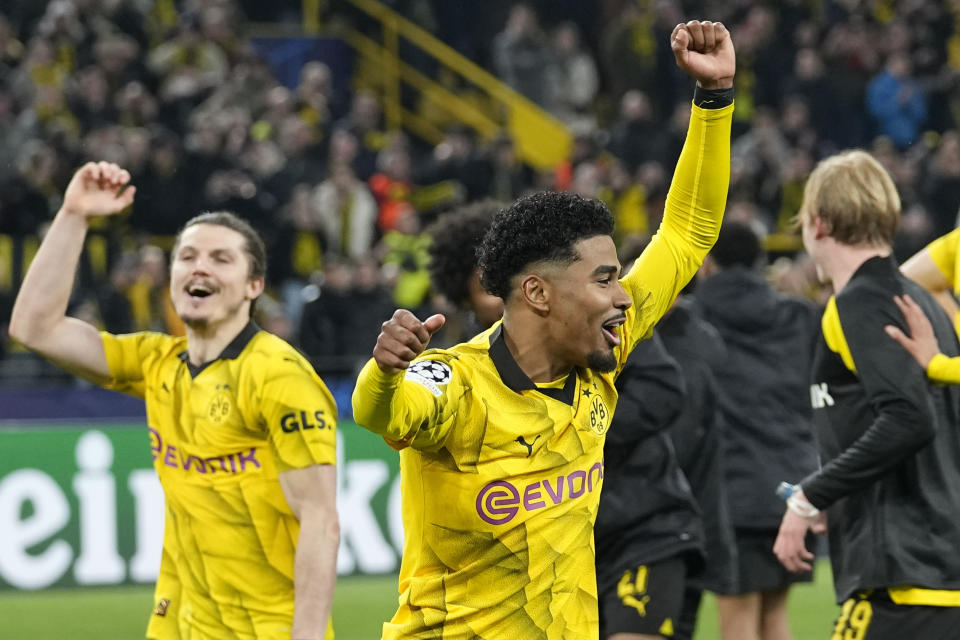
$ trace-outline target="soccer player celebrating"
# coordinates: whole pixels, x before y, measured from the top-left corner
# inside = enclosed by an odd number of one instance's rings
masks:
[[[466,344],[423,353],[431,336],[444,322],[442,315],[421,320],[400,309],[386,323],[353,394],[354,419],[400,449],[405,537],[398,612],[384,627],[383,637],[506,638],[597,638],[598,608],[592,531],[603,477],[602,449],[617,398],[614,380],[636,343],[645,337],[701,263],[719,230],[729,181],[729,143],[735,58],[730,36],[720,23],[694,21],[676,27],[670,38],[678,65],[698,81],[691,121],[659,231],[626,279],[618,281],[620,267],[611,235],[614,220],[604,204],[569,194],[544,193],[522,198],[497,215],[479,250],[483,288],[505,301],[504,319]]]
[[[901,274],[891,254],[901,204],[891,177],[875,159],[863,151],[849,151],[822,161],[809,176],[800,213],[803,241],[823,280],[831,282],[836,293],[827,304],[821,323],[823,333],[815,352],[810,395],[822,467],[795,486],[787,487],[787,506],[773,551],[790,571],[809,570],[812,554],[804,547],[804,535],[826,511],[836,594],[843,607],[832,636],[870,640],[955,637],[960,620],[960,473],[960,386],[931,386],[910,354],[884,335],[887,326],[906,327],[893,297],[909,295],[932,321],[939,348],[948,356],[956,356],[960,349],[949,319],[930,294]]]
[[[87,163],[72,177],[59,210],[24,280],[14,306],[9,334],[24,345],[90,381],[145,398],[155,467],[165,491],[166,513],[162,561],[156,591],[156,607],[146,635],[159,640],[190,638],[294,639],[332,637],[330,614],[339,531],[335,505],[335,406],[331,394],[306,361],[290,345],[258,328],[250,319],[251,307],[263,289],[266,260],[263,242],[249,225],[230,213],[205,213],[189,221],[176,240],[172,258],[170,294],[177,312],[186,326],[186,339],[151,332],[119,336],[100,332],[85,322],[64,316],[73,282],[65,273],[76,268],[91,218],[119,213],[134,202],[129,173],[114,164]]]

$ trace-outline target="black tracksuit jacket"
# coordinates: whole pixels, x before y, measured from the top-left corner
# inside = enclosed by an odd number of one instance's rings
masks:
[[[830,551],[838,603],[860,590],[891,586],[910,585],[932,589],[960,590],[960,386],[931,384],[911,356],[883,332],[884,325],[895,324],[906,330],[904,320],[892,297],[907,292],[931,319],[942,353],[955,357],[960,350],[950,319],[927,293],[900,273],[893,259],[876,257],[865,261],[827,306],[822,322],[823,331],[816,350],[810,395],[822,468],[801,482],[805,494],[812,505],[827,510]]]
[[[721,428],[728,503],[733,524],[737,528],[777,530],[785,506],[774,492],[781,481],[799,482],[817,467],[816,450],[811,424],[811,411],[807,397],[819,313],[814,305],[808,301],[779,294],[757,272],[733,266],[698,282],[693,295],[702,317],[717,329],[726,345],[726,356],[715,371],[718,386],[722,419]]]

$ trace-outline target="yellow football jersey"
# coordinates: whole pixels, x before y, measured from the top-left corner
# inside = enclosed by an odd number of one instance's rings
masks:
[[[185,339],[152,333],[122,335],[101,334],[112,378],[105,386],[145,398],[154,464],[165,492],[166,518],[162,566],[156,592],[157,602],[148,633],[151,637],[192,639],[289,638],[294,610],[294,561],[299,524],[287,504],[277,474],[315,464],[335,464],[336,409],[333,398],[307,361],[287,343],[250,323],[217,359],[199,368],[188,364]]]
[[[422,354],[404,374],[385,375],[371,359],[361,373],[353,398],[355,420],[400,449],[405,542],[399,584],[399,610],[384,628],[383,638],[596,639],[599,630],[592,530],[603,479],[603,443],[618,398],[614,380],[636,342],[645,338],[701,263],[718,232],[726,197],[729,166],[729,133],[732,107],[709,111],[695,107],[687,142],[677,169],[660,230],[623,283],[634,301],[620,330],[617,371],[606,373],[577,369],[560,385],[534,385],[507,348],[501,323],[467,343]]]
[[[954,295],[960,299],[960,279],[956,276],[960,268],[960,252],[957,251],[960,244],[960,227],[949,233],[938,238],[929,244],[926,248],[932,260],[951,285]]]

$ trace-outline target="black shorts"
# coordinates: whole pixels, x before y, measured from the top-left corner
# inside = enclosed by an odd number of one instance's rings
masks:
[[[772,551],[778,533],[778,529],[743,529],[739,528],[734,531],[737,550],[737,564],[736,589],[734,593],[725,595],[740,595],[757,592],[776,591],[788,588],[793,583],[813,581],[813,572],[795,573],[789,572],[779,561]],[[807,549],[815,551],[816,537],[809,533],[806,540]]]
[[[900,640],[913,638],[927,640],[955,640],[960,634],[960,607],[904,605],[897,605],[890,600],[888,592],[884,589],[856,595],[845,601],[831,637],[853,640]]]
[[[626,571],[616,584],[599,594],[600,634],[601,640],[617,633],[628,633],[672,637],[680,615],[687,576],[687,560],[682,557],[674,557]]]

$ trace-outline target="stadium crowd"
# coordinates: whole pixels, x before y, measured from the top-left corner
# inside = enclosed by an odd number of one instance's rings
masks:
[[[554,171],[538,173],[519,162],[509,137],[478,141],[468,129],[454,128],[434,149],[386,128],[373,93],[338,94],[329,68],[319,60],[304,65],[296,88],[283,86],[244,36],[245,8],[231,0],[160,2],[55,0],[46,5],[11,3],[0,17],[0,296],[0,324],[4,324],[23,266],[48,222],[70,174],[85,158],[100,158],[129,167],[139,193],[130,215],[98,228],[89,240],[71,310],[114,332],[153,328],[182,332],[166,298],[166,255],[174,232],[197,211],[226,209],[238,212],[265,235],[271,257],[267,299],[258,306],[262,325],[292,340],[330,372],[350,373],[367,351],[385,306],[445,305],[430,294],[424,228],[438,212],[466,201],[490,196],[506,202],[537,187],[570,190],[607,201],[617,218],[617,240],[626,248],[656,227],[690,108],[685,81],[674,68],[664,35],[692,8],[664,2],[604,2],[590,14],[563,2],[537,16],[537,5],[496,4],[491,13],[503,21],[484,47],[464,36],[464,16],[452,17],[442,2],[395,2],[396,8],[418,18],[569,124],[576,136],[571,157]],[[789,236],[806,176],[819,158],[846,147],[866,146],[887,166],[903,195],[905,216],[896,250],[904,258],[953,227],[960,191],[960,141],[954,117],[957,101],[956,21],[948,3],[919,0],[911,2],[690,3],[729,23],[739,51],[729,218],[748,222],[764,235],[777,234],[770,275],[779,289],[816,296],[810,268]],[[425,187],[450,181],[458,187],[440,196]]]
[[[817,468],[805,392],[819,310],[832,292],[817,282],[796,221],[810,174],[821,160],[851,146],[868,149],[892,177],[903,203],[902,222],[892,247],[900,262],[956,227],[960,190],[960,101],[960,8],[931,0],[856,2],[672,2],[604,0],[590,13],[579,2],[491,3],[482,21],[475,6],[426,0],[389,3],[483,65],[571,128],[574,142],[570,157],[547,171],[524,165],[507,133],[485,141],[465,127],[452,126],[434,147],[387,128],[375,92],[342,91],[331,67],[317,59],[302,65],[295,86],[285,86],[248,33],[251,19],[296,17],[283,2],[271,17],[238,0],[55,0],[45,5],[0,4],[0,329],[9,321],[12,300],[75,168],[88,159],[105,160],[109,185],[135,184],[136,204],[122,215],[92,219],[67,313],[114,334],[155,330],[182,337],[185,324],[171,302],[169,256],[179,229],[201,211],[233,211],[263,237],[270,260],[265,293],[254,306],[258,325],[297,346],[323,376],[353,378],[394,308],[410,309],[420,319],[442,310],[452,321],[411,320],[441,345],[459,342],[494,321],[464,310],[489,270],[470,260],[479,236],[458,242],[438,260],[440,240],[481,207],[480,232],[496,201],[519,211],[539,198],[585,203],[574,194],[604,201],[617,221],[613,238],[623,263],[633,261],[669,209],[666,196],[691,117],[721,93],[691,107],[689,78],[675,66],[670,35],[686,15],[705,13],[728,24],[737,49],[736,94],[726,224],[700,272],[696,290],[670,310],[645,351],[617,381],[628,408],[631,390],[643,402],[616,414],[618,438],[606,453],[607,499],[623,510],[601,507],[597,540],[648,541],[664,526],[664,548],[599,546],[597,559],[608,599],[601,602],[601,628],[616,634],[623,612],[671,592],[674,605],[643,634],[690,637],[701,589],[717,592],[724,637],[786,638],[785,597],[792,582],[771,552],[783,506],[770,489],[778,479],[798,480]],[[359,424],[374,418],[385,349],[379,341],[353,398]],[[14,362],[0,383],[22,384],[30,371],[51,372],[14,343],[0,344],[0,364]],[[403,425],[392,419],[379,426],[388,442],[423,445],[440,431],[393,433]],[[698,469],[685,445],[721,440],[709,467]],[[718,357],[683,350],[695,335],[724,348]],[[634,503],[638,479],[664,493],[663,502]],[[323,8],[325,21],[351,20],[349,5],[330,1]],[[842,494],[822,481],[809,493],[826,506]],[[802,222],[807,246],[819,223],[808,215]],[[53,265],[48,242],[37,261],[49,275]],[[660,524],[655,517],[677,509],[687,515]],[[687,165],[685,179],[699,189],[701,176]],[[69,233],[55,224],[49,238],[64,242]],[[410,331],[395,316],[382,330]],[[447,365],[417,375],[449,376]],[[488,233],[482,255],[497,253]],[[397,362],[410,365],[401,340]],[[533,454],[535,441],[513,440]],[[564,193],[520,198],[544,190]],[[31,335],[23,319],[18,335]]]

